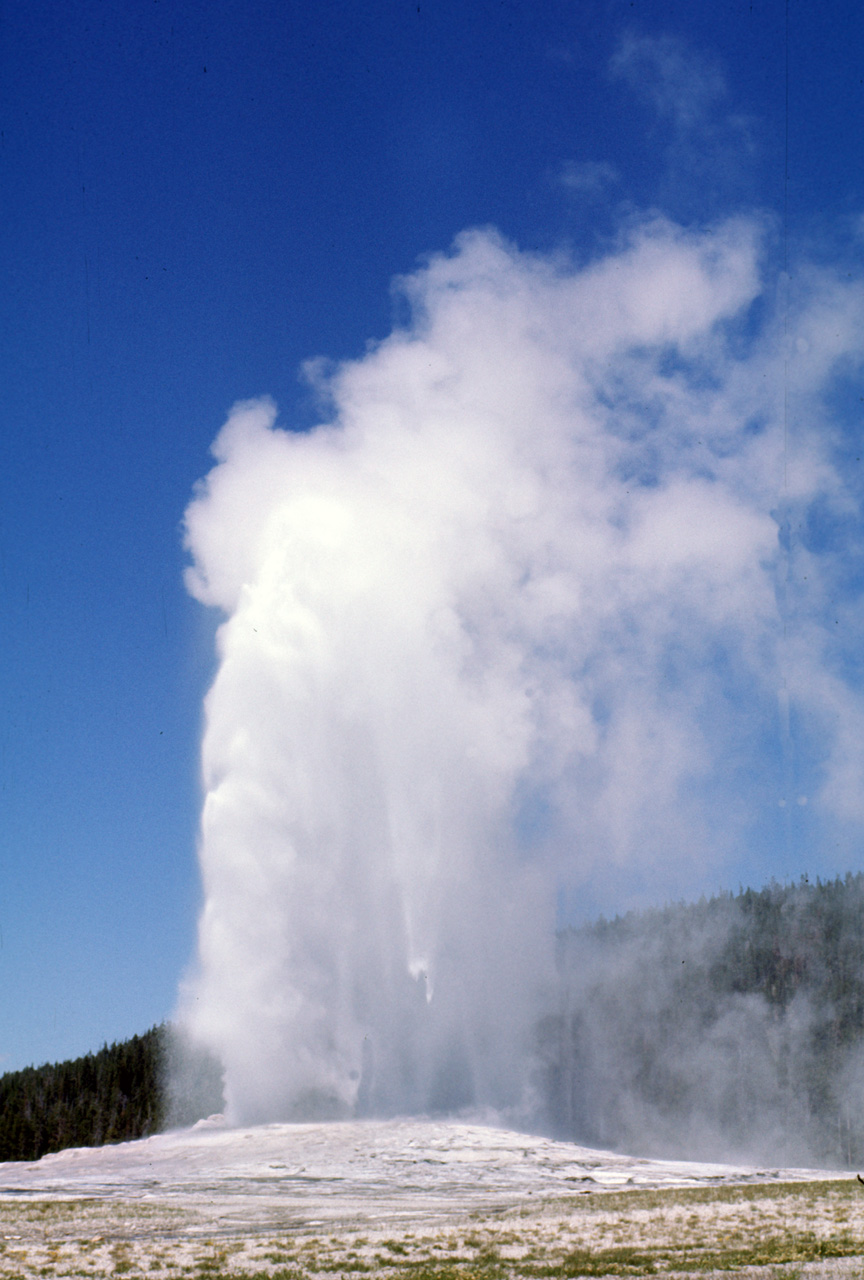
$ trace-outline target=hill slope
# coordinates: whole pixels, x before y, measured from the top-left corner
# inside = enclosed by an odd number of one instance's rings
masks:
[[[144,1136],[161,1129],[165,1116],[163,1083],[166,1054],[166,1031],[162,1025],[124,1042],[104,1046],[99,1052],[66,1062],[27,1068],[0,1076],[0,1160],[34,1160],[46,1153],[73,1146],[92,1146]]]
[[[766,887],[638,913],[564,932],[559,938],[559,1007],[546,1015],[540,1028],[539,1087],[550,1129],[581,1141],[624,1149],[715,1158],[763,1158],[833,1167],[864,1163],[864,875],[849,875],[843,880]]]
[[[825,883],[778,885],[645,911],[563,932],[558,939],[558,984],[537,1016],[532,1126],[588,1145],[667,1156],[751,1160],[837,1168],[864,1165],[864,874]],[[220,1065],[186,1045],[165,1025],[71,1062],[29,1068],[0,1076],[0,1160],[31,1160],[68,1146],[92,1146],[146,1136],[170,1124],[185,1125],[222,1108]]]

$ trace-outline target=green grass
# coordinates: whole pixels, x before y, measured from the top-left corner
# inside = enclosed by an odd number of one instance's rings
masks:
[[[386,1280],[560,1280],[582,1277],[651,1277],[758,1269],[766,1280],[795,1280],[806,1263],[861,1258],[861,1264],[845,1263],[845,1274],[864,1275],[864,1190],[852,1179],[827,1182],[771,1184],[564,1194],[557,1198],[479,1212],[413,1233],[389,1226],[386,1238],[356,1234],[350,1229],[324,1236],[286,1233],[284,1225],[235,1237],[192,1238],[183,1231],[186,1217],[162,1206],[97,1201],[38,1201],[0,1207],[0,1257],[0,1280],[32,1280],[36,1277],[114,1276],[121,1280],[213,1280],[315,1280],[330,1276],[358,1280],[373,1276]]]

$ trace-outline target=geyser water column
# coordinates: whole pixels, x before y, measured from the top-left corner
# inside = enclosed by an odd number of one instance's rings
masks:
[[[212,447],[217,461],[186,512],[190,592],[226,615],[218,634],[219,670],[206,702],[200,858],[205,892],[197,965],[182,993],[182,1019],[225,1063],[228,1106],[235,1120],[530,1105],[533,1023],[550,973],[556,884],[573,862],[587,876],[594,861],[648,860],[694,818],[685,798],[712,759],[712,743],[733,741],[727,687],[745,667],[753,702],[773,697],[774,555],[779,424],[764,378],[731,353],[721,324],[751,301],[758,287],[753,227],[741,220],[697,236],[657,221],[639,228],[615,254],[582,270],[515,251],[491,233],[469,233],[401,285],[413,308],[412,323],[327,378],[330,420],[308,433],[277,429],[269,400],[238,404]],[[751,380],[763,420],[759,431],[741,430],[742,381]],[[706,668],[707,643],[726,646],[727,661]]]
[[[480,1093],[502,1099],[514,1096],[516,1064],[501,1054],[501,1023],[519,1016],[510,1003],[532,961],[527,941],[538,936],[531,891],[507,831],[512,780],[526,766],[530,724],[512,656],[503,642],[480,655],[458,610],[461,595],[472,599],[507,568],[476,538],[475,491],[457,481],[431,441],[416,435],[405,450],[391,430],[366,443],[368,424],[301,437],[272,431],[273,409],[261,404],[237,408],[217,445],[221,463],[188,518],[198,566],[195,593],[231,613],[219,635],[220,669],[206,707],[202,852],[206,899],[202,924],[200,989],[209,1035],[226,1061],[232,1112],[247,1118],[340,1112],[355,1107],[459,1106]]]

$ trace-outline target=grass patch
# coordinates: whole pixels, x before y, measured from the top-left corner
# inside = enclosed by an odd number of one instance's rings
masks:
[[[806,1264],[864,1258],[864,1190],[852,1179],[811,1183],[759,1183],[656,1190],[631,1189],[587,1195],[564,1191],[553,1199],[527,1200],[422,1225],[382,1222],[378,1232],[355,1220],[341,1232],[328,1224],[327,1235],[304,1235],[302,1222],[287,1235],[284,1222],[249,1227],[242,1235],[222,1235],[215,1219],[197,1236],[194,1214],[157,1205],[101,1201],[42,1201],[6,1206],[0,1233],[0,1280],[61,1280],[81,1275],[92,1279],[211,1280],[363,1280],[373,1274],[379,1280],[558,1280],[583,1277],[689,1276],[697,1280],[708,1272],[739,1273],[752,1269],[766,1280],[795,1280]],[[864,1276],[864,1264],[837,1261],[838,1274]]]
[[[580,1249],[570,1251],[556,1264],[531,1265],[523,1270],[523,1274],[538,1277],[561,1277],[617,1275],[623,1276],[656,1274],[658,1267],[658,1257],[635,1248],[622,1247],[595,1251]]]

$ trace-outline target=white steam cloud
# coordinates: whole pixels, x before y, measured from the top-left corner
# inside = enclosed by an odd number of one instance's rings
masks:
[[[721,857],[735,838],[757,757],[783,736],[777,700],[783,690],[821,751],[820,795],[840,812],[861,805],[861,704],[830,657],[831,638],[815,585],[797,590],[818,551],[785,545],[780,533],[811,510],[837,511],[850,501],[833,464],[819,396],[860,338],[862,304],[858,287],[812,273],[799,306],[773,319],[760,274],[760,225],[738,218],[696,235],[657,218],[637,225],[612,253],[586,266],[518,251],[491,232],[471,232],[402,283],[413,321],[326,380],[330,421],[305,434],[278,429],[270,400],[238,404],[213,445],[217,463],[186,512],[190,592],[226,615],[218,635],[219,669],[206,703],[201,861],[205,896],[196,969],[183,990],[183,1021],[225,1063],[228,1109],[235,1120],[489,1107],[529,1112],[533,1021],[551,980],[557,892],[597,877],[652,880],[665,892],[687,859]],[[789,395],[799,418],[790,430]]]

